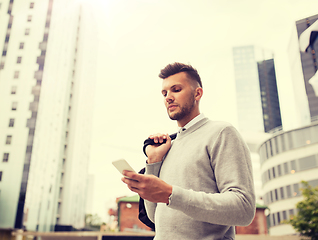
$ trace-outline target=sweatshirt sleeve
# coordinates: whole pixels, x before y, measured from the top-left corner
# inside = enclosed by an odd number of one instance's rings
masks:
[[[169,207],[181,211],[196,220],[220,225],[245,226],[250,224],[254,217],[255,211],[255,198],[251,159],[250,158],[250,153],[246,144],[235,128],[231,126],[226,126],[219,134],[213,146],[207,146],[210,157],[211,164],[214,170],[217,186],[220,192],[212,193],[200,192],[182,188],[177,186],[173,186],[173,190],[170,199]]]
[[[154,203],[147,200],[144,200],[144,202],[148,218],[154,223],[155,222],[154,217],[157,204],[158,203]],[[152,175],[159,177],[159,173],[162,163],[163,162],[157,162],[159,163],[150,164],[146,164],[146,169],[145,174]]]

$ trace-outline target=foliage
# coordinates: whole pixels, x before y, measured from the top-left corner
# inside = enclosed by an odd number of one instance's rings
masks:
[[[100,217],[96,214],[92,215],[93,214],[86,214],[85,217],[85,223],[86,227],[100,231],[99,230],[101,225],[106,224],[104,223],[103,223]]]
[[[308,184],[309,183],[305,181],[301,181],[304,187],[301,189],[304,200],[297,203],[296,207],[297,207],[298,211],[297,215],[291,218],[287,223],[291,224],[295,230],[301,234],[301,235],[311,237],[312,240],[318,240],[318,186],[314,188]]]

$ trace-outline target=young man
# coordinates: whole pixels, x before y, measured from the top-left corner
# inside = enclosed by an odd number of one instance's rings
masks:
[[[145,175],[124,171],[124,175],[135,180],[121,179],[133,191],[139,194],[141,198],[145,199],[145,205],[149,219],[155,223],[156,229],[155,240],[180,239],[184,240],[209,239],[235,239],[235,225],[249,225],[253,219],[255,212],[255,200],[250,153],[245,143],[235,128],[226,122],[215,122],[208,119],[199,111],[199,104],[203,93],[201,80],[197,72],[192,66],[179,63],[166,65],[158,77],[163,78],[162,93],[169,117],[177,122],[180,129],[176,139],[172,142],[168,134],[154,134],[149,137],[159,144],[146,147],[146,152],[148,157]]]

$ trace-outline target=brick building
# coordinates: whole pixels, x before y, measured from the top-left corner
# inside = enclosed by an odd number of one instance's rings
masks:
[[[258,204],[257,203],[255,217],[250,225],[244,227],[240,226],[235,226],[236,234],[259,234],[263,235],[268,234],[267,221],[264,211],[265,211],[266,207]]]
[[[146,230],[151,231],[151,229],[145,225],[138,219],[139,207],[139,195],[134,195],[136,196],[118,198],[117,200],[118,208],[118,227],[120,232],[125,231],[139,231]]]

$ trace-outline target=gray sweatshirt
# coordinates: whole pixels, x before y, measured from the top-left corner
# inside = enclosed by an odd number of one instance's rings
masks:
[[[235,225],[240,226],[249,225],[253,219],[255,212],[255,199],[251,160],[249,151],[244,141],[236,129],[228,123],[211,121],[204,118],[185,131],[179,134],[162,162],[146,165],[146,174],[153,174],[173,186],[169,204],[144,201],[149,219],[156,224],[156,233],[155,240],[190,240],[207,239],[211,240],[224,239],[235,239]]]

